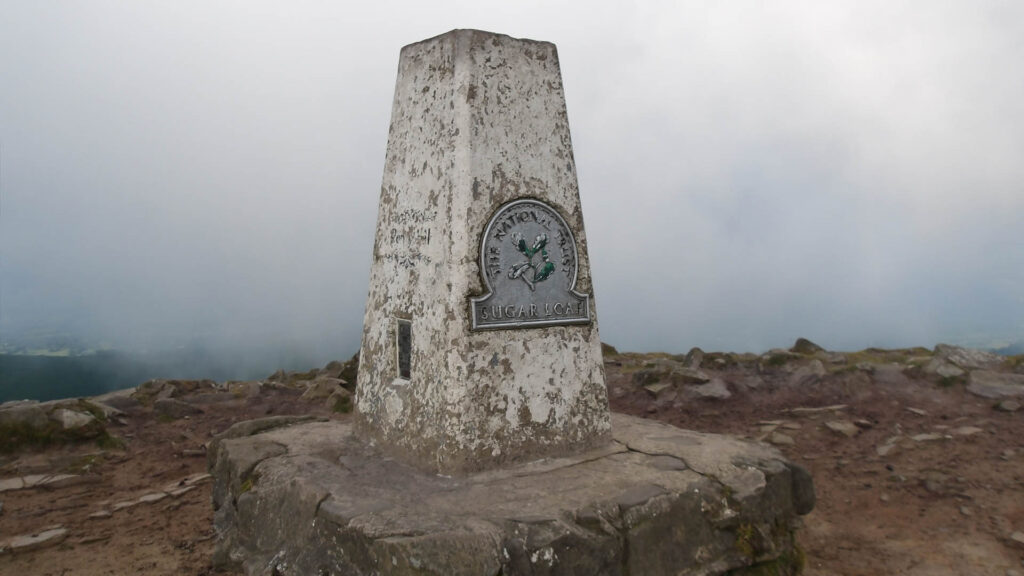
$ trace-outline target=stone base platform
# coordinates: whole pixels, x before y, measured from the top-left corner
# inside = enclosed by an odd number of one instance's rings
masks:
[[[251,575],[435,575],[439,576],[612,575],[616,576],[798,574],[803,558],[793,539],[799,516],[814,508],[814,491],[810,476],[769,446],[684,430],[636,417],[613,415],[613,443],[603,448],[569,458],[540,460],[519,466],[456,478],[427,474],[386,457],[353,435],[351,424],[335,422],[309,422],[266,430],[274,422],[243,427],[260,434],[217,440],[210,454],[217,537],[215,566],[241,568]]]

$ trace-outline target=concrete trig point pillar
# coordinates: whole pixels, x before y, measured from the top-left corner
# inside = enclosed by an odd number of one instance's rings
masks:
[[[555,45],[473,30],[457,30],[402,48],[380,200],[362,342],[356,404],[358,430],[385,450],[419,467],[443,473],[468,472],[536,458],[576,453],[610,441],[610,423],[586,239],[557,54]]]
[[[232,428],[210,445],[216,543],[214,565],[244,568],[249,575],[305,576],[309,574],[453,576],[459,575],[568,576],[797,573],[800,559],[793,543],[797,515],[810,512],[815,498],[810,476],[770,446],[683,430],[648,420],[608,412],[585,237],[554,45],[475,31],[455,31],[403,49],[396,90],[365,319],[355,418],[296,424],[294,418],[278,417]]]

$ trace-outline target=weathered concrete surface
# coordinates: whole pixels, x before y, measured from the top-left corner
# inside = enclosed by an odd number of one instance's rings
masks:
[[[815,503],[812,481],[804,470],[785,461],[774,448],[715,435],[692,432],[633,417],[613,415],[614,441],[602,448],[569,457],[542,460],[455,478],[430,474],[387,457],[352,434],[352,425],[336,422],[307,423],[251,436],[221,440],[210,458],[218,545],[214,564],[240,566],[250,575],[548,575],[693,575],[742,574],[749,569],[772,569],[771,574],[794,574],[801,561],[793,537],[797,515],[809,512]]]
[[[403,48],[400,58],[379,208],[361,350],[355,408],[357,427],[390,453],[423,468],[444,473],[463,473],[545,456],[562,455],[599,446],[609,439],[609,418],[595,307],[590,296],[591,324],[482,332],[470,332],[470,298],[486,292],[479,267],[481,236],[489,219],[501,205],[519,198],[541,199],[560,213],[576,236],[578,269],[576,291],[592,295],[590,267],[557,53],[554,44],[471,30],[458,30]],[[411,378],[398,378],[395,332],[398,318],[412,321]]]

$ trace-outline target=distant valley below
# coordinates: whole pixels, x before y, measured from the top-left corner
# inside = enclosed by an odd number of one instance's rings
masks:
[[[218,381],[262,379],[278,369],[293,369],[325,363],[328,359],[293,352],[257,350],[247,351],[232,351],[186,348],[161,352],[100,351],[78,355],[32,354],[0,354],[0,402],[25,399],[44,401],[62,398],[98,395],[108,391],[133,387],[153,378],[186,379],[210,379]],[[352,354],[339,353],[335,356],[343,360]]]
[[[346,360],[357,350],[341,350],[333,354],[317,354],[295,349],[263,348],[244,349],[196,346],[149,352],[105,350],[82,353],[84,347],[61,345],[0,352],[0,402],[27,399],[43,401],[63,398],[92,396],[114,390],[137,386],[150,379],[208,379],[218,381],[262,380],[277,370],[302,370],[312,366],[322,365],[331,360]],[[1018,342],[991,351],[1008,356],[1024,353],[1024,346]]]

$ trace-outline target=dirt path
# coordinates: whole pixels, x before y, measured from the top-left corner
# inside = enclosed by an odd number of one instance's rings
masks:
[[[128,411],[125,426],[110,426],[111,432],[126,439],[126,450],[100,451],[89,445],[26,455],[0,468],[0,477],[40,473],[78,473],[86,482],[64,487],[14,490],[1,493],[0,541],[14,535],[31,534],[59,524],[68,531],[64,542],[44,549],[0,556],[0,574],[41,575],[201,575],[211,573],[210,558],[213,550],[211,480],[202,478],[207,469],[203,444],[232,423],[273,414],[332,414],[318,403],[298,400],[299,391],[265,390],[257,398],[229,400],[201,405],[205,413],[173,421],[157,417],[146,407]],[[118,504],[187,487],[185,480],[199,478],[190,489],[177,496],[167,495],[154,502],[142,502],[116,510]],[[105,510],[110,516],[90,517]]]
[[[1012,413],[993,410],[993,402],[966,393],[962,384],[939,386],[932,380],[906,377],[901,369],[839,370],[795,383],[801,366],[780,367],[785,378],[765,372],[752,381],[751,367],[729,365],[720,370],[704,369],[706,375],[723,383],[731,397],[723,398],[720,389],[706,397],[693,397],[686,382],[659,388],[656,376],[684,361],[660,356],[626,355],[608,358],[607,377],[613,409],[699,430],[732,434],[774,443],[786,456],[813,472],[819,500],[797,537],[807,556],[805,575],[814,576],[903,574],[918,576],[966,575],[995,576],[1024,575],[1024,544],[1012,540],[1024,531],[1024,410]],[[211,496],[203,444],[232,423],[273,414],[313,414],[342,419],[350,416],[331,412],[319,401],[300,400],[300,389],[265,388],[255,395],[207,395],[196,403],[204,413],[175,420],[157,417],[150,407],[128,409],[123,425],[110,424],[110,432],[125,439],[125,450],[100,450],[89,444],[0,459],[0,479],[37,474],[71,473],[77,475],[68,485],[0,491],[0,541],[59,525],[67,531],[62,542],[37,550],[0,555],[0,575],[209,575],[213,545]],[[842,407],[808,412],[794,409],[835,405]],[[828,428],[829,423],[846,423],[845,433]],[[135,503],[115,510],[123,502]]]
[[[683,406],[664,405],[646,390],[636,387],[627,361],[626,369],[616,366],[608,370],[613,409],[654,418],[682,427],[767,440],[773,439],[787,457],[811,471],[816,485],[817,505],[797,537],[807,556],[807,576],[868,576],[894,574],[921,576],[965,575],[996,576],[1024,574],[1024,544],[1011,541],[1012,533],[1024,531],[1024,414],[992,410],[993,402],[970,395],[961,386],[939,387],[928,381],[905,378],[889,383],[873,378],[823,378],[812,384],[740,390],[729,399],[696,401]],[[827,428],[826,422],[856,422],[852,438]],[[841,409],[793,414],[791,408],[846,405]]]

